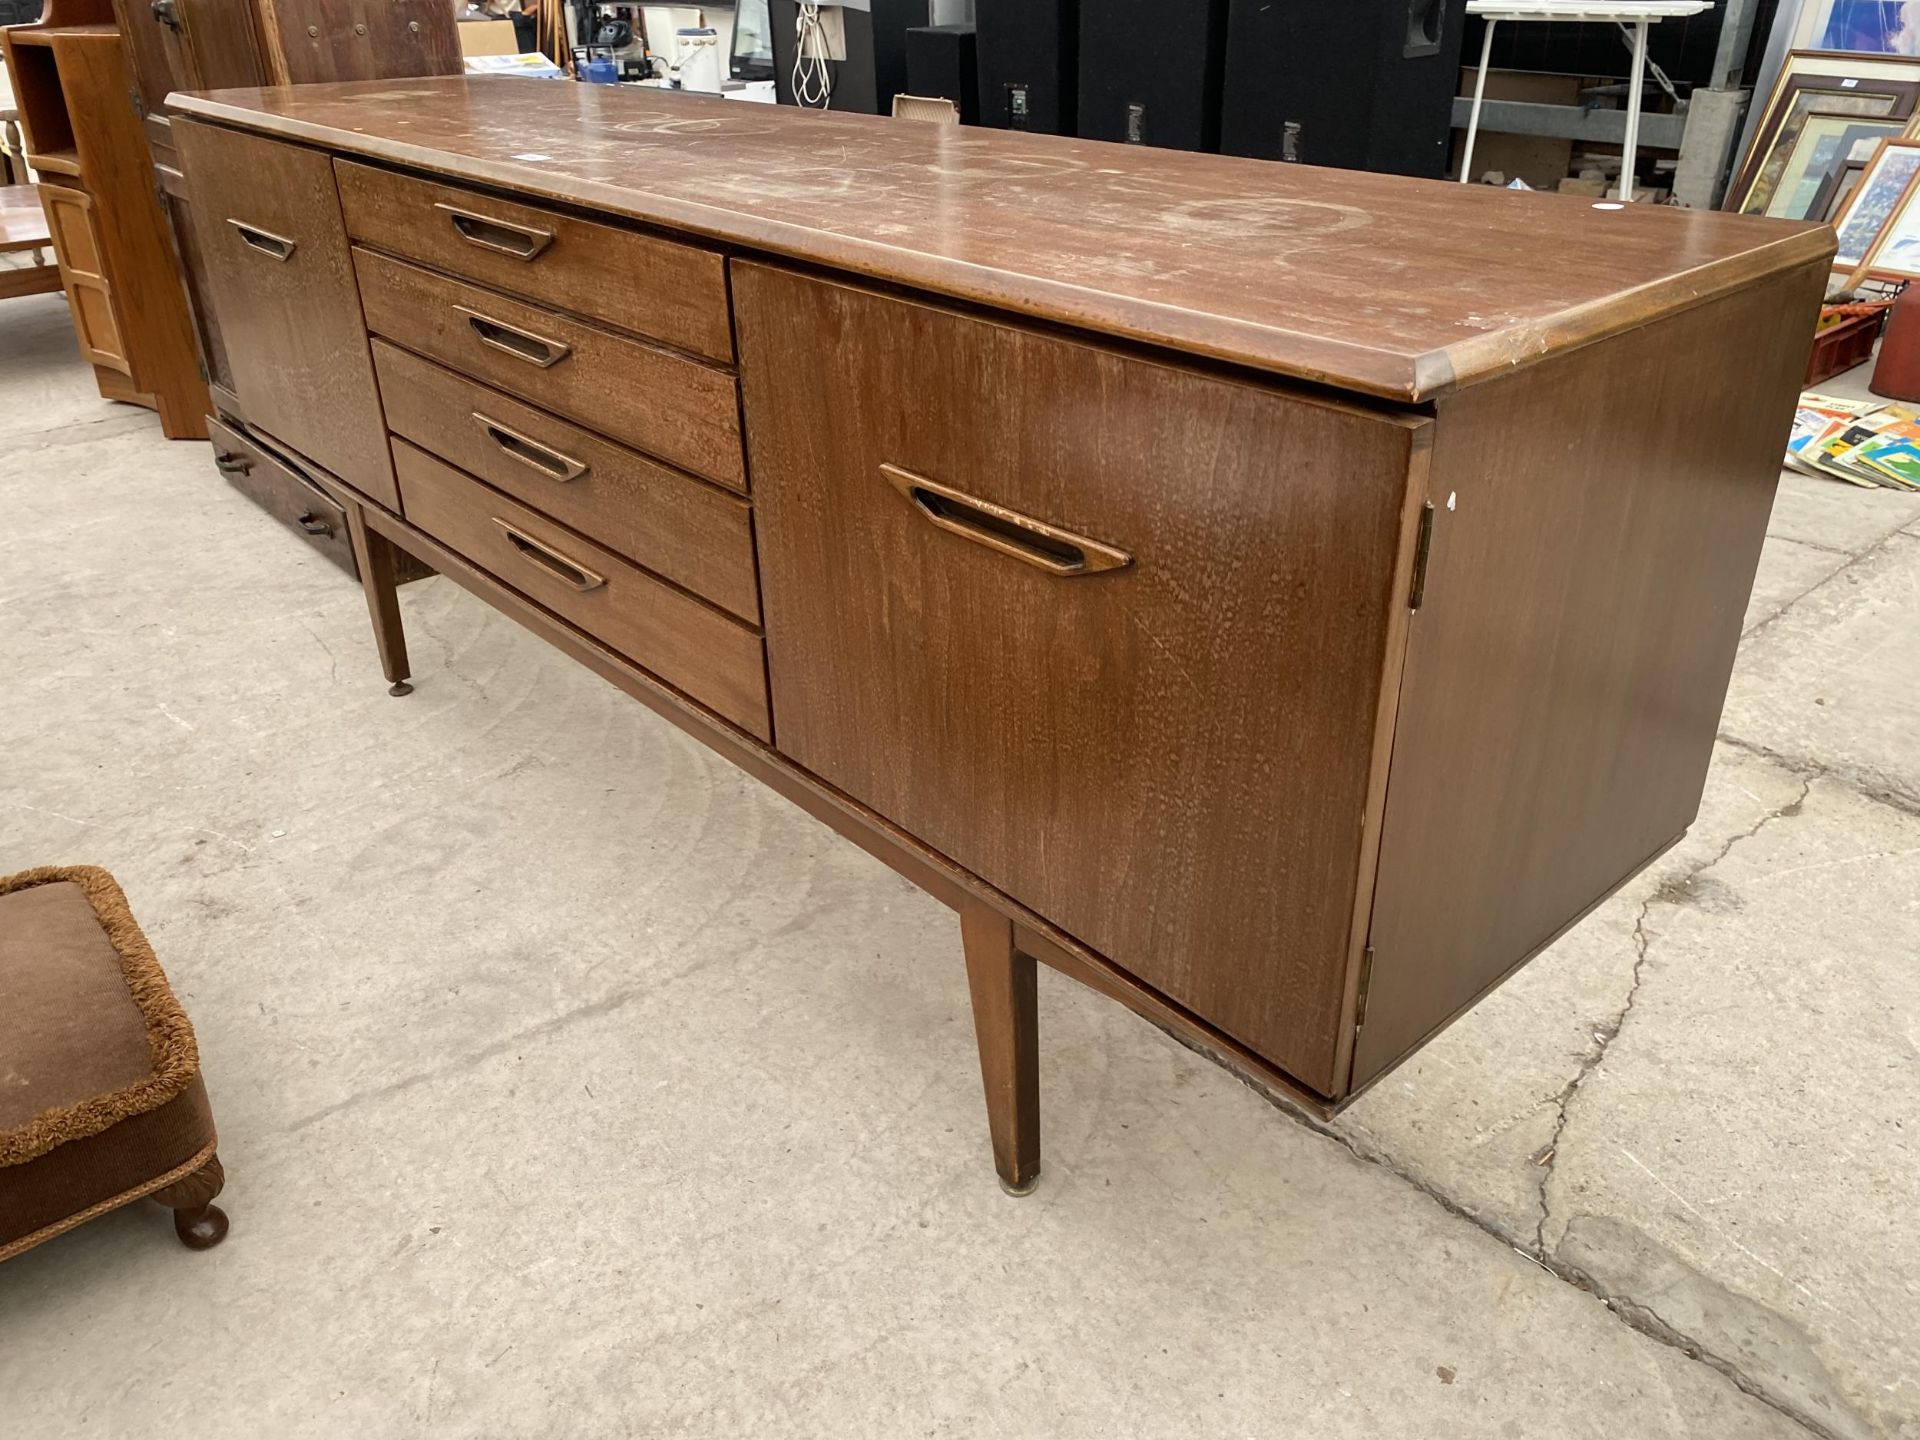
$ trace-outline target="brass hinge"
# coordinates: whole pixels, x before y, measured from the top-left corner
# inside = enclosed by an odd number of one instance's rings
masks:
[[[1409,599],[1409,608],[1416,611],[1422,607],[1435,518],[1435,508],[1430,500],[1423,503],[1419,521]]]
[[[143,100],[137,88],[130,88],[128,94],[131,107],[137,119],[145,120],[147,114]]]
[[[1373,946],[1369,945],[1364,949],[1356,999],[1355,1016],[1355,1031],[1357,1036],[1365,1022],[1375,955]]]

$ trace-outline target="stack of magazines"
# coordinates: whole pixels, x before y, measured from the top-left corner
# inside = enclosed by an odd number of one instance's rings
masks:
[[[1808,391],[1801,395],[1785,460],[1793,468],[1862,486],[1920,491],[1920,411],[1876,400],[1854,401]]]

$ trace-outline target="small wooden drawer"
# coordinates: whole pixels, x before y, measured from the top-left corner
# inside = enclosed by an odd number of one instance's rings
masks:
[[[391,431],[635,562],[753,623],[760,619],[749,504],[737,496],[667,468],[559,419],[378,339],[373,354]]]
[[[275,517],[297,531],[336,564],[351,574],[356,573],[344,510],[334,500],[232,426],[211,415],[207,421],[217,469],[234,486]]]
[[[366,325],[377,334],[689,470],[740,490],[746,488],[736,382],[729,372],[529,304],[356,247],[354,255]]]
[[[667,584],[517,502],[493,490],[401,439],[392,444],[407,518],[424,531],[574,625],[762,740],[771,738],[762,641],[758,630]]]
[[[733,350],[723,258],[718,252],[360,164],[336,160],[339,191],[349,233],[357,241],[527,297],[551,303],[729,364]]]

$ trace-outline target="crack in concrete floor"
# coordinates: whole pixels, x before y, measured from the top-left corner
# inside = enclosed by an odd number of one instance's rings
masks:
[[[1569,1120],[1570,1107],[1618,1037],[1640,993],[1653,941],[1646,928],[1655,904],[1675,905],[1685,903],[1689,889],[1727,858],[1736,846],[1752,839],[1774,821],[1801,814],[1814,782],[1811,776],[1803,777],[1800,794],[1791,802],[1768,812],[1747,829],[1730,836],[1706,861],[1665,882],[1642,903],[1633,928],[1635,955],[1628,991],[1619,1010],[1593,1033],[1593,1045],[1556,1098],[1556,1120],[1549,1140],[1533,1159],[1542,1170],[1534,1242],[1536,1254],[1549,1256],[1546,1231],[1551,1215],[1551,1192],[1558,1149]]]

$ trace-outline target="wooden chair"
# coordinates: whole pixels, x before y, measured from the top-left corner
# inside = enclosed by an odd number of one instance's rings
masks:
[[[46,255],[51,239],[45,215],[34,188],[28,185],[0,186],[0,256],[31,254],[32,262],[24,266],[0,259],[0,299],[59,291],[62,287],[58,265]]]

